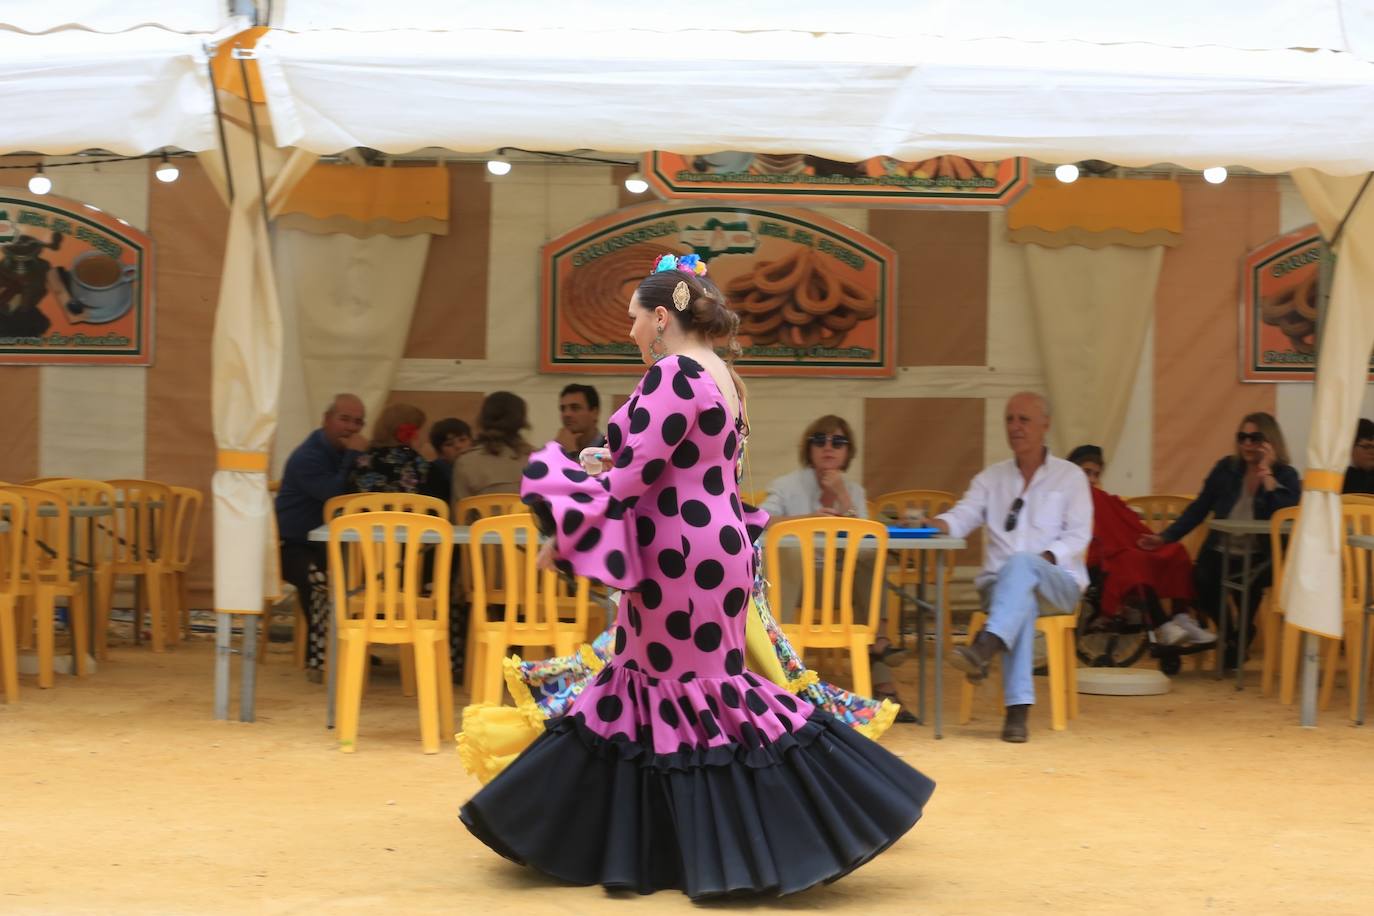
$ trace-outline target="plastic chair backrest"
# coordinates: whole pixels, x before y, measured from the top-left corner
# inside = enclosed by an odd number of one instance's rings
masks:
[[[924,489],[910,489],[885,493],[870,501],[870,518],[877,520],[891,519],[899,523],[903,520],[905,512],[910,509],[920,509],[930,518],[949,510],[957,501],[956,495],[947,491]]]
[[[25,486],[39,486],[44,484],[69,479],[62,477],[41,477],[27,480],[22,484]]]
[[[25,500],[20,493],[0,487],[0,517],[9,523],[8,531],[0,531],[0,594],[12,594],[17,590],[23,570],[24,542],[27,509]]]
[[[325,519],[330,520],[342,514],[354,514],[362,512],[397,512],[421,514],[448,519],[449,506],[443,500],[429,496],[407,493],[368,493],[342,494],[327,501],[325,509]]]
[[[203,502],[203,494],[198,489],[179,486],[171,487],[173,504],[172,519],[172,529],[169,545],[169,558],[174,568],[185,570],[191,562],[197,537],[200,514]]]
[[[9,486],[4,491],[22,498],[25,510],[20,528],[22,535],[18,573],[21,578],[34,581],[40,576],[42,581],[64,587],[71,586],[71,528],[68,504],[61,494],[42,488],[19,486]],[[15,520],[11,518],[11,529],[16,530]]]
[[[1346,541],[1350,535],[1374,536],[1374,504],[1342,500],[1342,593],[1345,613],[1352,615],[1361,613],[1364,605],[1366,578],[1366,568],[1363,549],[1350,546]]]
[[[469,562],[473,585],[473,613],[477,621],[488,621],[488,605],[498,603],[504,606],[502,619],[508,644],[548,644],[556,630],[566,627],[576,632],[579,639],[586,628],[588,580],[578,577],[575,619],[565,622],[559,618],[558,574],[537,568],[539,532],[533,517],[527,513],[480,518],[470,527]],[[489,533],[498,536],[501,543],[488,546],[481,542]],[[491,587],[496,580],[502,584],[500,592]],[[522,643],[521,634],[537,637]],[[521,534],[525,543],[516,543]]]
[[[495,493],[467,497],[458,501],[454,510],[454,524],[462,526],[471,525],[477,520],[490,517],[528,513],[528,508],[522,501],[519,493]]]
[[[166,513],[173,503],[170,486],[153,481],[138,479],[113,479],[106,482],[116,490],[117,501],[115,515],[113,550],[116,563],[141,566],[167,557],[172,525],[165,522],[171,517]]]
[[[37,486],[41,489],[48,490],[61,494],[67,502],[69,508],[79,506],[108,506],[113,511],[117,501],[117,493],[114,487],[103,481],[78,478],[53,478]],[[76,537],[80,540],[88,536],[93,539],[91,544],[73,543],[70,547],[77,556],[91,555],[99,562],[108,562],[114,554],[114,520],[112,516],[96,517],[90,526],[76,525]]]
[[[1138,511],[1144,524],[1155,533],[1160,533],[1179,517],[1182,512],[1193,502],[1194,497],[1174,494],[1158,494],[1127,498],[1123,501],[1129,506]],[[1195,560],[1210,528],[1205,520],[1180,541],[1184,546],[1190,557]]]
[[[362,547],[349,553],[349,561],[358,565],[361,600],[350,601],[348,576],[330,575],[336,618],[340,625],[360,626],[369,640],[378,630],[393,633],[408,629],[413,632],[416,620],[436,621],[435,625],[446,633],[449,607],[449,579],[453,547],[453,529],[447,519],[416,513],[394,512],[366,512],[339,516],[329,521],[328,559],[331,571],[342,569],[344,538],[352,533]],[[432,598],[433,616],[418,613],[425,581],[425,557],[431,553],[435,557]],[[414,549],[427,535],[436,543],[423,549]]]
[[[800,569],[803,583],[797,629],[806,631],[805,644],[822,647],[828,644],[848,646],[854,633],[866,631],[871,639],[875,635],[878,622],[888,538],[887,528],[879,522],[854,518],[809,517],[783,521],[770,526],[765,535],[765,560],[770,580],[769,601],[779,608],[780,544],[786,539],[796,539],[800,550]],[[863,624],[854,622],[853,587],[860,549],[875,548],[875,557],[868,620]],[[842,564],[838,571],[836,561],[841,547],[845,547]],[[821,594],[818,601],[815,584],[817,573],[821,579]]]
[[[1374,495],[1354,493],[1342,494],[1341,498],[1342,504],[1359,505],[1374,505]]]
[[[1270,591],[1274,607],[1282,608],[1281,599],[1288,545],[1296,534],[1300,518],[1300,507],[1288,507],[1275,511],[1270,520],[1270,537],[1272,572]]]

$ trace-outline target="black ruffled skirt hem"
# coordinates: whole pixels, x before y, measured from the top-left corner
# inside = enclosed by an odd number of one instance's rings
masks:
[[[918,821],[935,783],[873,742],[818,709],[801,729],[764,747],[724,746],[701,751],[657,755],[631,742],[607,741],[574,716],[557,719],[523,754],[461,809],[460,818],[473,834],[501,855],[569,883],[648,893],[679,888],[694,900],[728,894],[789,894],[842,877],[890,846]]]

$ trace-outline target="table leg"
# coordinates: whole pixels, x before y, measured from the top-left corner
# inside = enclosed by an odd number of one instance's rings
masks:
[[[241,657],[241,678],[240,721],[247,722],[255,722],[255,682],[257,667],[256,657],[257,647],[258,620],[260,615],[246,613],[243,617],[243,635]]]
[[[922,551],[918,555],[918,577],[915,607],[916,619],[916,645],[918,656],[918,706],[917,717],[919,724],[927,723],[926,700],[927,658],[924,636],[924,612],[926,596],[925,581],[928,565],[926,552]]]
[[[1224,661],[1229,624],[1230,573],[1230,560],[1233,541],[1230,533],[1223,533],[1220,577],[1219,584],[1219,601],[1217,622],[1218,630],[1218,640],[1216,652],[1216,680],[1224,679]]]
[[[223,720],[228,719],[230,679],[230,663],[232,650],[231,639],[232,615],[222,612],[216,612],[216,649],[214,683],[214,714],[216,719]]]
[[[334,593],[333,584],[330,580],[327,584],[329,602],[327,614],[327,653],[325,661],[327,673],[326,689],[327,693],[327,704],[326,725],[327,729],[335,728],[336,710],[336,686],[339,664],[338,634],[335,622]],[[336,573],[343,576],[347,583],[346,566],[347,561],[345,560],[345,569]],[[329,570],[328,575],[331,579],[336,574],[334,570]]]
[[[934,706],[934,734],[936,739],[942,738],[944,644],[943,638],[948,614],[944,584],[945,578],[944,571],[948,559],[946,550],[937,550],[935,562],[935,653]]]
[[[1251,579],[1251,538],[1247,536],[1242,539],[1246,549],[1242,564],[1239,617],[1236,683],[1236,691],[1243,690],[1244,668],[1248,651],[1249,598]]]

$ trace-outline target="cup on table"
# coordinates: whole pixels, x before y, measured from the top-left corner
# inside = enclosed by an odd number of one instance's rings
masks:
[[[927,520],[927,514],[924,509],[915,507],[909,507],[903,510],[902,516],[902,520],[905,527],[914,528],[924,527]]]

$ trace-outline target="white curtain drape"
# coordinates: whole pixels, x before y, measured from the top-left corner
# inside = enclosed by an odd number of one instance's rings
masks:
[[[402,356],[429,249],[429,235],[358,237],[279,228],[274,234],[275,265],[286,330],[287,365],[282,386],[282,423],[274,463],[276,467],[318,421],[331,396],[345,391],[360,396],[371,419],[385,403]]]
[[[1374,345],[1374,227],[1374,187],[1354,209],[1336,246],[1336,267],[1325,314],[1321,318],[1324,327],[1319,355],[1301,508],[1303,522],[1288,555],[1282,600],[1287,620],[1303,630],[1337,638],[1342,632],[1341,563],[1342,531],[1340,497],[1342,475],[1349,462],[1350,447],[1366,387],[1371,349]],[[1307,168],[1293,172],[1294,180],[1326,239],[1331,239],[1359,193],[1364,177],[1333,177]]]
[[[1050,248],[1029,244],[1023,246],[1041,356],[1054,413],[1051,429],[1053,447],[1060,456],[1081,443],[1101,445],[1110,460],[1118,443],[1154,307],[1155,293],[1164,247],[1137,248],[1112,245],[1096,249],[1074,246]]]
[[[213,425],[217,448],[217,469],[212,479],[216,612],[235,614],[261,614],[263,599],[278,591],[273,505],[267,487],[268,455],[276,429],[282,355],[281,323],[265,209],[272,211],[318,157],[302,150],[286,151],[263,142],[261,152],[268,193],[264,202],[258,177],[254,139],[244,102],[221,92],[225,112],[224,129],[234,196],[229,202],[224,158],[216,152],[201,155],[207,171],[229,205],[230,217],[212,346]]]

